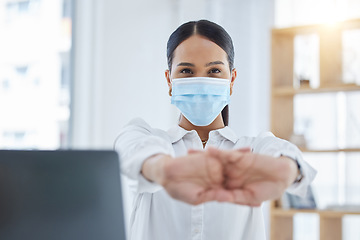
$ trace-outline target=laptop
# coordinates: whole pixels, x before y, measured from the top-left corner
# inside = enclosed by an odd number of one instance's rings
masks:
[[[25,239],[38,240],[125,240],[125,230],[120,176],[119,157],[115,151],[78,151],[74,150],[44,151],[30,151],[0,150],[0,240],[21,240]]]

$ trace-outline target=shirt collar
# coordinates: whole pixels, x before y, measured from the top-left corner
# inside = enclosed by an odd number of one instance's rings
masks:
[[[227,126],[224,127],[224,128],[216,130],[217,131],[225,138],[229,140],[235,144],[238,140],[239,138],[231,128]]]
[[[195,130],[190,131],[186,130],[178,125],[177,125],[175,126],[174,126],[167,131],[170,137],[172,143],[174,143],[178,141],[184,137],[186,135]]]
[[[196,131],[194,130],[189,131],[183,128],[178,125],[176,125],[168,130],[168,133],[170,137],[172,143],[174,143],[178,141],[188,134],[192,134],[194,131],[196,134]],[[231,128],[227,126],[224,126],[226,127],[220,129],[214,130],[209,133],[209,135],[213,135],[212,132],[217,132],[224,138],[229,140],[235,144],[238,140],[239,138]]]

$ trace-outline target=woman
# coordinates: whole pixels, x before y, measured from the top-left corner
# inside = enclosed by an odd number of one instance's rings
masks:
[[[265,239],[265,233],[262,214],[260,206],[263,201],[280,197],[284,191],[304,196],[307,187],[315,176],[315,172],[302,158],[301,153],[294,145],[275,137],[270,133],[265,133],[255,138],[239,137],[228,127],[228,105],[237,73],[233,65],[234,59],[234,51],[231,38],[223,28],[216,24],[205,20],[195,22],[189,22],[182,25],[170,36],[167,47],[168,68],[165,72],[172,104],[176,105],[181,112],[179,123],[166,132],[151,127],[141,119],[135,119],[126,126],[117,138],[115,146],[122,160],[122,172],[136,182],[135,190],[136,194],[130,224],[130,239],[169,240],[200,239],[209,240],[230,239],[248,239],[252,240]]]

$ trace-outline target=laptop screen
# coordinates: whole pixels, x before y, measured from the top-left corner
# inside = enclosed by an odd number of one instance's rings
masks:
[[[119,159],[117,153],[113,151],[6,151],[0,151],[0,240],[40,239],[63,240],[79,239],[124,240],[125,236],[120,176]]]

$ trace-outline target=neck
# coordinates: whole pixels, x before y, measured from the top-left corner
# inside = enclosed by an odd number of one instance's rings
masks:
[[[180,118],[179,126],[189,131],[194,130],[197,132],[201,140],[203,141],[208,139],[209,133],[210,131],[218,129],[223,128],[225,127],[221,114],[219,114],[216,118],[210,125],[206,126],[197,126],[193,125],[188,119],[186,119],[182,114]]]

